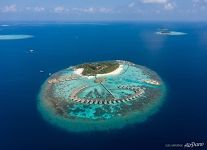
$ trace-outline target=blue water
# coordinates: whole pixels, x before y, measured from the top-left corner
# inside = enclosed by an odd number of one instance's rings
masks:
[[[32,39],[0,41],[0,146],[0,150],[42,150],[73,149],[108,150],[115,149],[120,150],[133,149],[154,149],[158,150],[165,149],[165,144],[184,144],[187,142],[203,142],[207,145],[207,92],[206,88],[207,82],[207,23],[166,23],[162,22],[150,23],[110,23],[79,24],[13,24],[7,27],[0,27],[0,34],[18,34],[35,35]],[[82,133],[76,134],[67,132],[57,128],[44,121],[37,109],[37,95],[42,84],[48,77],[48,73],[53,73],[69,66],[89,61],[113,60],[115,59],[127,60],[150,68],[158,73],[167,85],[168,90],[166,100],[160,111],[151,117],[144,123],[132,126],[116,131]],[[153,34],[161,27],[167,27],[175,31],[186,32],[188,35],[178,36],[164,36]],[[29,53],[29,49],[34,49],[35,53]],[[39,72],[44,69],[44,73]]]

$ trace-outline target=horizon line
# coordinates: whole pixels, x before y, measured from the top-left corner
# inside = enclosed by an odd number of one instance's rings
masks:
[[[115,23],[118,22],[116,23],[123,22],[123,23],[132,22],[136,23],[143,22],[179,22],[177,23],[182,22],[180,23],[196,22],[200,23],[205,22],[203,23],[207,22],[207,20],[134,20],[136,19],[126,20],[122,19],[118,20],[119,19],[115,20],[96,20],[90,19],[92,20],[85,19],[87,20],[0,20],[0,24],[5,23],[89,23],[104,22],[102,23],[107,22]]]

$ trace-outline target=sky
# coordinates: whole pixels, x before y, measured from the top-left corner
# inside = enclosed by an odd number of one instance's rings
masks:
[[[207,0],[0,0],[0,21],[62,21],[85,20],[138,20],[136,21],[142,20],[149,21],[154,20],[163,21],[207,21]]]

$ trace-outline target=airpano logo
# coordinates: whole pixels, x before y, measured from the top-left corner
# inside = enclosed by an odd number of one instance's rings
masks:
[[[200,148],[204,148],[205,144],[204,142],[189,142],[191,143],[179,144],[165,144],[165,147],[170,148],[176,148],[191,149]]]
[[[189,143],[184,144],[184,148],[191,148],[200,147],[204,147],[204,142],[199,143],[193,142]]]

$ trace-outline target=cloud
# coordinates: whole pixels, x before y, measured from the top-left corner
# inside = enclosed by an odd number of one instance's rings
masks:
[[[99,12],[102,13],[109,13],[113,11],[111,9],[102,7],[103,8],[99,8]]]
[[[72,7],[74,8],[65,8],[61,6],[57,6],[59,7],[55,7],[54,10],[55,13],[65,13],[63,12],[73,13],[77,14],[77,13],[79,14],[84,13],[82,14],[86,13],[88,14],[99,13],[104,13],[106,14],[111,12],[112,10],[108,8],[102,7],[98,8],[94,7],[82,8]]]
[[[82,13],[107,13],[111,12],[111,9],[105,8],[104,7],[98,8],[91,7],[87,8],[76,8],[72,10]]]
[[[63,13],[66,9],[65,8],[61,6],[58,6],[54,8],[54,12],[57,13]]]
[[[174,2],[170,2],[170,0],[142,0],[143,3],[148,4],[158,4],[162,5],[165,10],[173,10],[175,7],[175,3]],[[201,1],[199,0],[192,0],[195,1]]]
[[[200,5],[201,1],[199,0],[192,0],[193,6],[194,7],[196,7]]]
[[[195,11],[206,11],[207,5],[207,0],[192,0],[192,5],[195,13]]]
[[[193,3],[199,3],[201,1],[199,0],[192,0]]]
[[[40,6],[32,7],[29,6],[25,7],[26,12],[27,11],[34,12],[43,12],[47,9],[44,7]]]
[[[207,0],[192,0],[193,3],[207,3]]]
[[[200,7],[202,10],[207,4],[207,0],[192,0],[193,7],[195,8],[196,7]]]
[[[149,3],[154,4],[152,3],[157,4],[164,4],[168,2],[167,0],[142,0],[143,3]]]
[[[171,3],[168,3],[164,5],[164,9],[167,10],[172,10],[176,7]]]
[[[127,6],[131,8],[135,6],[135,2],[133,2],[129,4],[129,5]]]
[[[82,9],[79,10],[86,13],[92,13],[96,12],[96,9],[92,7],[88,8]]]
[[[34,7],[34,11],[36,12],[40,12],[45,11],[45,8],[44,7],[36,6],[38,7]]]
[[[17,10],[17,8],[15,4],[11,4],[13,5],[4,6],[6,7],[2,8],[2,12],[6,13],[9,12],[16,12]]]

